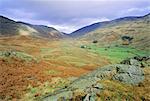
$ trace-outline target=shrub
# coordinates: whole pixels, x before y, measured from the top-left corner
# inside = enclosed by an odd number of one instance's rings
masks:
[[[87,48],[87,46],[83,45],[79,46],[82,48]]]
[[[94,40],[93,43],[98,43],[98,41],[96,40]]]
[[[133,40],[133,37],[127,36],[123,36],[120,38],[123,38],[121,39],[125,41],[126,40],[130,41]]]

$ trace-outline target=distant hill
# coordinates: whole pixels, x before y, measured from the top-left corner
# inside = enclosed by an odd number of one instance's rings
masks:
[[[0,16],[0,36],[12,36],[17,35],[32,36],[37,37],[52,38],[61,38],[63,37],[63,33],[62,33],[55,29],[55,28],[42,25],[34,25],[27,23],[21,22],[17,22],[8,18],[4,17],[5,16]]]
[[[140,17],[133,16],[121,18],[110,21],[107,21],[95,23],[84,27],[77,30],[69,34],[69,36],[74,37],[79,37],[91,32],[97,29],[111,27],[112,26],[116,26],[116,25],[130,21],[136,21],[140,19],[144,19],[142,18],[147,17],[150,15],[150,13],[144,16],[138,16]]]
[[[100,25],[101,23],[101,27],[99,27],[89,32],[80,34],[77,33],[79,39],[82,40],[92,42],[94,40],[98,41],[98,44],[109,45],[121,45],[119,44],[126,45],[130,45],[139,49],[150,50],[150,18],[150,14],[147,14],[147,15],[139,17],[127,17],[114,20],[107,22],[103,22],[98,24]],[[88,29],[93,27],[93,25],[92,25],[90,26],[89,26],[84,29],[84,28],[81,30],[80,31]]]

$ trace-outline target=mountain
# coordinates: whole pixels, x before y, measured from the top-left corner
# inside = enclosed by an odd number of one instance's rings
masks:
[[[103,22],[98,24],[100,25],[101,24],[102,26],[91,31],[86,33],[78,34],[76,35],[80,35],[80,37],[78,36],[79,39],[82,40],[91,42],[95,40],[98,41],[98,44],[109,45],[121,45],[119,44],[126,45],[131,45],[131,46],[139,49],[150,50],[150,31],[150,14],[147,14],[147,15],[139,17],[127,17],[114,20],[107,22]],[[86,27],[86,29],[89,28],[93,27],[93,25],[91,26]]]
[[[116,25],[130,21],[133,22],[131,21],[136,21],[145,17],[148,17],[150,14],[150,13],[144,16],[138,16],[140,17],[133,16],[121,18],[110,21],[107,21],[95,23],[84,27],[77,30],[71,33],[70,34],[71,37],[79,37],[91,32],[97,29],[104,28],[112,26],[116,26]]]
[[[12,35],[10,36],[15,35],[18,33],[19,24],[18,24],[14,21],[8,18],[1,16],[0,17],[0,34],[1,36],[5,36]]]
[[[55,29],[55,28],[42,25],[34,25],[27,23],[21,22],[17,22],[8,18],[4,17],[5,16],[0,16],[0,36],[12,36],[17,35],[32,36],[37,37],[52,38],[61,38],[63,37],[63,33],[62,33]]]

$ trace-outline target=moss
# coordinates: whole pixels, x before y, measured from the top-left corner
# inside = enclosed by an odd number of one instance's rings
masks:
[[[14,57],[15,58],[16,58],[26,61],[34,61],[32,60],[37,61],[35,60],[37,59],[32,56],[28,54],[23,52],[13,51],[0,51],[0,58],[6,59]]]

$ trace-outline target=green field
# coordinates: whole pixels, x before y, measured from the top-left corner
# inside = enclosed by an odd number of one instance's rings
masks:
[[[142,56],[149,55],[150,53],[148,51],[138,50],[134,48],[125,46],[119,46],[115,47],[117,46],[105,47],[99,47],[95,45],[92,45],[88,46],[90,52],[98,53],[100,55],[110,60],[112,64],[113,63],[117,63],[120,62],[124,59],[129,58],[136,56]]]

